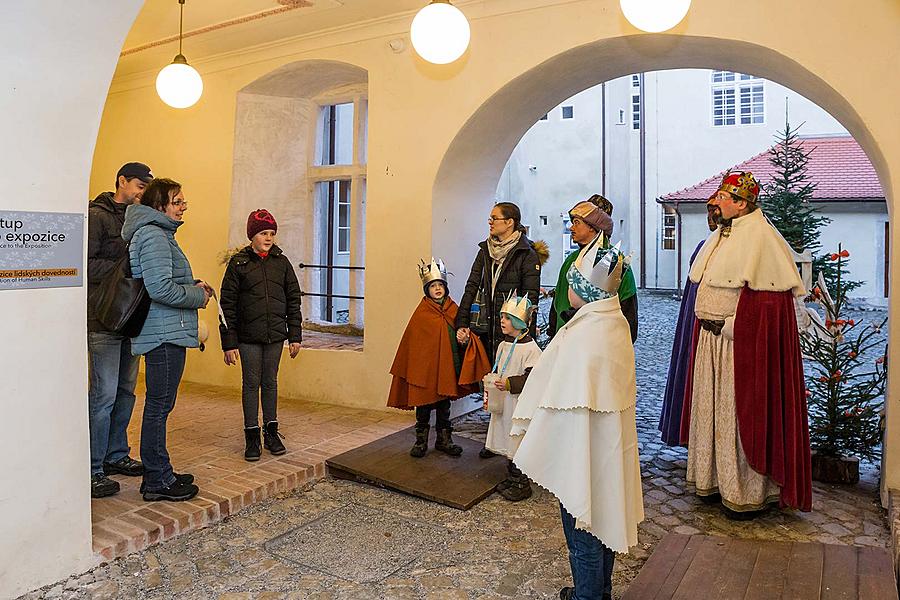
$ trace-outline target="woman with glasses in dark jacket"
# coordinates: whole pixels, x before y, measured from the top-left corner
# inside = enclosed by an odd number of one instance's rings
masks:
[[[527,296],[533,305],[537,306],[540,287],[541,264],[546,258],[546,247],[542,243],[544,259],[540,258],[535,246],[526,236],[519,207],[515,203],[501,202],[493,207],[488,219],[489,235],[479,246],[459,307],[456,320],[457,340],[464,344],[472,333],[479,336],[492,362],[497,347],[504,339],[500,324],[500,309],[506,297],[514,290],[520,296]],[[494,455],[485,448],[479,454],[484,458]],[[534,334],[534,322],[530,327]]]

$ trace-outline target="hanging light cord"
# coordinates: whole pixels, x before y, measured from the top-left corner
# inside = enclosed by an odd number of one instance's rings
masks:
[[[184,5],[186,0],[178,0],[180,7],[180,12],[179,35],[179,50],[178,54],[182,55],[183,28],[183,13]]]

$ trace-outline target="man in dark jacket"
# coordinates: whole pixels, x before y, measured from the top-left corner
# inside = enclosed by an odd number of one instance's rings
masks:
[[[117,172],[115,192],[104,192],[88,205],[88,300],[89,418],[91,461],[91,496],[97,498],[111,495],[119,492],[120,484],[109,478],[110,474],[138,476],[143,474],[143,465],[130,457],[127,430],[135,401],[134,391],[138,373],[139,358],[131,354],[131,339],[109,331],[97,320],[96,307],[92,299],[97,287],[127,253],[127,247],[121,236],[127,206],[139,202],[146,186],[153,178],[150,168],[143,163],[127,163]]]
[[[569,212],[572,239],[581,249],[603,231],[607,245],[613,229],[612,215],[613,207],[611,202],[602,196],[595,194],[587,200],[578,203]],[[574,315],[575,311],[569,304],[566,274],[579,253],[575,250],[566,257],[561,268],[549,317],[548,336],[552,338],[558,329]],[[623,275],[622,282],[618,292],[622,312],[629,324],[632,342],[636,341],[638,329],[638,310],[636,288],[632,272],[629,267]]]

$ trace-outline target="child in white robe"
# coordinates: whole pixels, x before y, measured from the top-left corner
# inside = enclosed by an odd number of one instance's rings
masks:
[[[529,325],[535,308],[528,298],[511,295],[501,307],[501,329],[505,337],[498,347],[493,371],[497,376],[489,393],[493,396],[499,413],[493,411],[484,446],[493,452],[508,457],[508,477],[497,486],[497,490],[505,499],[515,502],[527,499],[532,495],[530,481],[511,461],[523,436],[510,436],[512,416],[515,410],[519,394],[522,390],[529,373],[540,357],[540,349],[529,334]]]

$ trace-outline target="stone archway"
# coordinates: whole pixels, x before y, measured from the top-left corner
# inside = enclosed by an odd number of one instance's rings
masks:
[[[788,87],[817,104],[840,122],[859,143],[875,167],[887,195],[889,215],[891,211],[890,177],[887,162],[863,119],[849,102],[826,82],[796,61],[769,48],[746,42],[698,36],[639,35],[615,37],[583,45],[561,53],[528,70],[503,86],[478,107],[455,136],[443,157],[434,182],[432,210],[432,251],[452,264],[468,264],[472,248],[482,233],[476,228],[465,231],[445,226],[449,223],[471,222],[472,215],[487,214],[502,170],[519,140],[541,115],[571,96],[597,84],[633,73],[681,68],[712,68],[751,73]],[[887,488],[896,485],[900,474],[887,470],[900,450],[900,440],[885,439],[883,459],[883,503],[887,503]],[[889,413],[889,421],[898,418],[895,410]],[[455,286],[464,283],[458,277]]]

